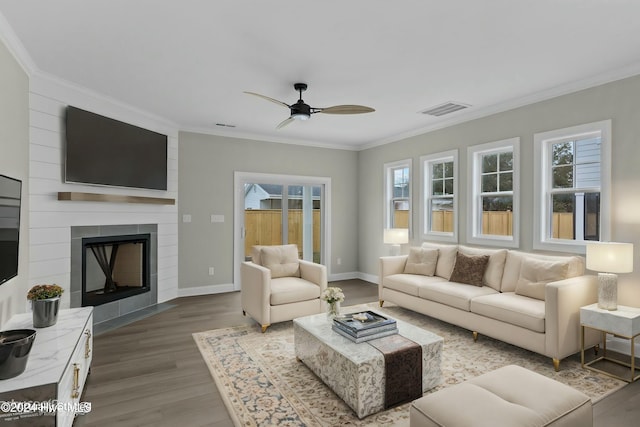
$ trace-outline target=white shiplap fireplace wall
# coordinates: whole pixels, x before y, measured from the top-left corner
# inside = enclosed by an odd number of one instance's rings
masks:
[[[71,226],[119,225],[128,224],[157,224],[158,264],[158,303],[175,298],[178,292],[178,229],[177,225],[178,179],[178,130],[176,126],[110,99],[48,76],[36,74],[30,78],[30,169],[29,173],[30,207],[30,244],[29,281],[31,285],[38,283],[57,283],[67,290],[63,295],[62,308],[70,308]],[[168,135],[168,192],[160,191],[91,186],[64,183],[64,138],[65,109],[69,104],[108,117]],[[61,201],[56,200],[59,191],[65,191],[171,198],[176,199],[176,205]]]

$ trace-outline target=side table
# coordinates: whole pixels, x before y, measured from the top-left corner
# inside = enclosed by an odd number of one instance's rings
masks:
[[[622,306],[618,306],[618,310],[611,311],[598,308],[598,304],[594,304],[580,308],[581,342],[581,363],[583,368],[594,370],[624,381],[632,382],[640,378],[639,368],[636,368],[635,357],[635,345],[634,340],[640,333],[640,308]],[[606,339],[607,332],[617,337],[630,340],[631,349],[630,354],[631,359],[629,363],[616,359],[607,356]],[[590,328],[602,332],[603,355],[585,364],[584,350],[585,352],[584,344],[585,328]],[[597,368],[592,365],[603,360],[630,368],[630,374],[627,378]]]

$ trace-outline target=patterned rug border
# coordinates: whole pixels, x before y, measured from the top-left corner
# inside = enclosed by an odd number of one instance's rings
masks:
[[[194,333],[192,335],[218,389],[235,426],[286,425],[325,426],[340,425],[365,426],[392,425],[408,425],[408,403],[359,420],[351,410],[310,371],[295,359],[293,352],[293,327],[290,321],[272,325],[264,335],[257,325],[245,325]],[[344,311],[351,310],[378,309],[391,316],[429,330],[445,338],[443,357],[443,383],[425,394],[462,382],[507,364],[517,364],[578,389],[591,397],[594,403],[625,386],[624,382],[599,373],[582,369],[578,354],[562,360],[560,372],[554,372],[550,358],[483,336],[474,344],[470,331],[393,305],[379,309],[375,303],[366,305],[345,307]]]

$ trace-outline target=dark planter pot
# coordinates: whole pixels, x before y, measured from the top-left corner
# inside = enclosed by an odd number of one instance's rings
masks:
[[[19,330],[14,330],[0,331],[0,379],[7,379],[15,377],[24,372],[32,345],[36,335],[36,331],[29,329],[21,329]]]
[[[55,298],[39,300],[32,300],[33,316],[33,324],[35,328],[42,328],[54,325],[57,321],[58,309],[59,311],[60,297]]]

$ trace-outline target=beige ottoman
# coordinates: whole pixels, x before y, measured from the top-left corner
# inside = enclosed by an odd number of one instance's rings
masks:
[[[568,386],[518,366],[510,365],[423,397],[412,402],[410,410],[410,426],[474,427],[521,426],[533,427],[538,426],[569,426],[584,427],[593,425],[592,406],[590,398],[584,394]]]

